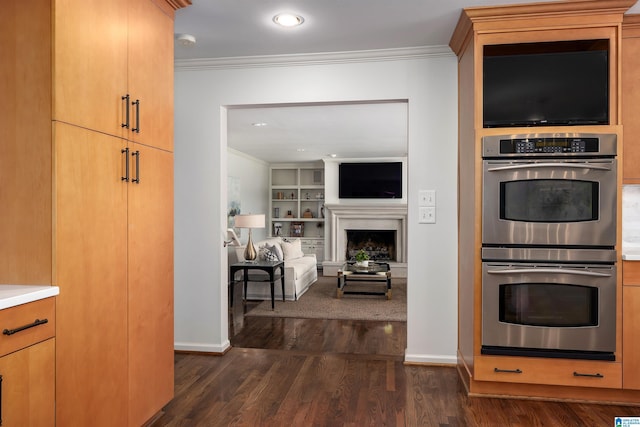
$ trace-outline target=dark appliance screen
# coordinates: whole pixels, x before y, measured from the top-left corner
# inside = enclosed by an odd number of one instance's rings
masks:
[[[490,48],[486,47],[483,65],[483,123],[484,127],[605,124],[609,124],[609,74],[608,45],[607,41],[583,41],[586,45],[582,51],[561,51],[572,46],[567,43],[563,45],[550,43],[548,48],[553,49],[559,46],[560,51],[526,53],[522,54],[515,53],[518,47],[523,50],[529,49],[526,45],[506,45],[517,47],[493,55]],[[587,50],[593,48],[604,44],[604,50]]]

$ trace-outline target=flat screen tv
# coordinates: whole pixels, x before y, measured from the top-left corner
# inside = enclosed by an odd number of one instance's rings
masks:
[[[607,39],[576,42],[546,43],[535,44],[536,48],[524,53],[517,51],[527,45],[509,45],[511,49],[485,48],[483,63],[483,124],[485,128],[494,127],[609,124],[609,64]]]
[[[373,199],[390,198],[402,198],[402,162],[372,162],[370,163],[341,163],[339,166],[339,198],[344,199],[356,199],[369,198]]]

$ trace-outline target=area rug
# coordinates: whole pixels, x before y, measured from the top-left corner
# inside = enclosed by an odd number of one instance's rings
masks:
[[[347,319],[397,321],[406,321],[406,279],[392,278],[392,299],[388,301],[385,295],[371,295],[345,294],[339,300],[336,296],[337,279],[333,277],[321,277],[296,301],[275,301],[275,309],[271,310],[271,301],[264,301],[244,315],[247,316],[311,318],[332,319]],[[383,283],[370,282],[366,283],[348,284],[348,290],[384,291],[387,285]]]

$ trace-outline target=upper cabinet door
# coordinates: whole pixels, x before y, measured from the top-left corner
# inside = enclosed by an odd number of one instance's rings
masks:
[[[173,29],[173,19],[167,15],[150,0],[134,0],[129,2],[129,11],[128,80],[131,97],[131,123],[129,139],[147,145],[171,151],[173,150],[173,91],[174,75],[173,54],[174,50]]]
[[[122,136],[122,124],[125,120],[126,106],[122,97],[127,94],[127,4],[128,0],[55,0],[54,17],[53,116],[54,120],[65,122],[117,136]]]

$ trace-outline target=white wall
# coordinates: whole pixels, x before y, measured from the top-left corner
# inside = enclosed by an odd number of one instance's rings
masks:
[[[176,69],[175,103],[175,236],[175,337],[177,349],[220,352],[228,347],[227,302],[227,260],[222,247],[225,225],[226,195],[220,190],[226,187],[226,106],[238,105],[380,100],[407,100],[409,117],[408,130],[408,206],[409,210],[408,263],[408,342],[405,357],[407,361],[422,362],[455,363],[457,342],[457,183],[457,59],[448,53],[376,60],[311,62],[286,65],[266,65],[244,68],[186,67]],[[418,224],[418,189],[433,189],[437,191],[437,224]]]
[[[227,176],[239,178],[240,182],[240,192],[241,214],[257,214],[264,213],[267,220],[269,216],[268,208],[269,209],[268,197],[269,191],[269,165],[265,162],[245,154],[232,149],[228,149],[227,154]],[[266,238],[268,229],[268,225],[263,229],[252,229],[252,238],[254,242],[262,240]],[[240,238],[243,245],[247,243],[248,235],[247,230],[242,230]]]

